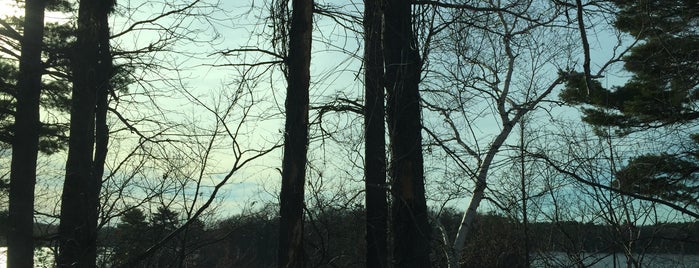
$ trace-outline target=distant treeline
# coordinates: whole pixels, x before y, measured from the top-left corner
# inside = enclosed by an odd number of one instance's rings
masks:
[[[665,253],[699,255],[699,222],[665,223],[643,226],[584,223],[570,221],[528,223],[526,236],[522,222],[499,215],[480,215],[463,254],[464,263],[471,267],[511,267],[520,266],[524,260],[526,241],[530,252],[606,253],[621,252],[630,245],[634,254]],[[148,258],[143,267],[172,267],[179,264],[185,264],[189,267],[276,267],[276,250],[278,238],[278,219],[275,212],[263,211],[229,218],[216,223],[204,224],[200,222],[190,225],[187,231]],[[314,210],[306,218],[306,252],[312,266],[364,267],[365,241],[364,237],[365,223],[363,207]],[[111,250],[103,252],[101,263],[107,266],[119,263],[141,252],[151,244],[165,236],[167,231],[182,223],[174,220],[177,214],[165,211],[160,211],[152,215],[142,215],[138,220],[101,229],[100,246]],[[450,241],[455,234],[461,216],[453,210],[446,210],[437,217],[432,217],[434,242],[432,256],[439,268],[447,265],[443,237]],[[38,225],[35,229],[41,238],[50,238],[50,232],[56,231],[53,226]],[[6,214],[0,214],[1,241],[4,247],[6,231]]]

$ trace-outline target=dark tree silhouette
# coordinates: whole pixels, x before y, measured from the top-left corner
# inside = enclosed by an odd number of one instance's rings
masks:
[[[420,97],[418,84],[420,80],[421,61],[413,30],[410,1],[388,0],[384,8],[385,24],[383,44],[386,70],[387,114],[391,151],[390,166],[393,200],[392,212],[393,258],[396,267],[430,267],[430,229],[426,207],[421,132]]]
[[[303,223],[304,191],[308,138],[308,123],[311,45],[313,0],[293,0],[289,35],[288,54],[285,60],[287,67],[287,79],[288,87],[285,105],[286,115],[284,138],[284,153],[282,167],[282,184],[280,198],[280,234],[278,258],[278,267],[304,267],[303,236]]]
[[[107,96],[110,89],[111,65],[111,57],[109,49],[109,29],[107,17],[115,4],[113,1],[81,1],[79,6],[77,39],[72,60],[73,88],[68,159],[66,165],[66,177],[63,189],[59,233],[59,252],[57,260],[58,267],[92,267],[96,266],[97,248],[96,243],[99,200],[107,141],[106,110]]]
[[[34,193],[36,181],[36,172],[40,125],[39,116],[39,103],[41,88],[41,80],[43,69],[41,58],[44,30],[44,10],[47,2],[43,0],[26,0],[25,8],[24,35],[21,40],[21,47],[20,68],[17,87],[17,107],[15,118],[12,152],[10,191],[8,246],[8,267],[32,267],[34,246],[33,231]]]
[[[41,93],[39,99],[39,106],[47,111],[67,114],[70,108],[70,91],[68,66],[70,61],[66,55],[67,47],[71,47],[74,37],[74,28],[68,23],[58,23],[48,22],[43,24],[43,37],[41,51],[43,58],[40,66],[43,76],[41,80]],[[0,18],[0,41],[4,45],[0,50],[0,95],[0,146],[9,148],[13,142],[17,104],[19,68],[22,46],[25,19],[23,15],[15,17]],[[63,150],[67,142],[65,132],[69,129],[65,123],[47,118],[40,118],[38,151],[48,155]],[[64,12],[69,9],[70,4],[60,1],[50,1],[45,4],[45,11],[54,12]]]
[[[120,218],[121,222],[117,227],[115,241],[113,248],[112,263],[114,266],[118,266],[133,256],[145,251],[150,243],[147,239],[148,222],[146,220],[146,216],[142,210],[137,208],[135,208],[125,212]]]
[[[365,74],[364,78],[365,86],[364,124],[365,128],[365,167],[366,211],[366,240],[367,244],[366,259],[366,267],[388,267],[388,248],[387,239],[388,233],[386,183],[386,161],[384,115],[384,89],[383,78],[384,74],[383,53],[381,43],[382,33],[382,0],[364,0],[364,58]]]

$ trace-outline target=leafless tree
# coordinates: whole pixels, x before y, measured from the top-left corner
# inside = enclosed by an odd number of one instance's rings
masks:
[[[364,59],[365,71],[364,75],[365,91],[364,118],[365,132],[364,136],[365,142],[364,164],[365,182],[365,199],[367,219],[366,234],[367,243],[366,258],[366,267],[388,267],[388,208],[386,192],[386,159],[384,89],[383,83],[384,69],[382,45],[382,30],[383,16],[382,11],[383,1],[377,0],[365,0],[364,5]]]
[[[570,36],[563,10],[554,5],[542,2],[486,3],[476,6],[452,6],[435,3],[423,3],[454,9],[433,27],[440,30],[432,40],[446,40],[441,42],[434,41],[430,45],[429,69],[423,83],[427,84],[423,100],[428,120],[424,128],[430,138],[428,143],[440,147],[464,177],[472,179],[455,183],[461,187],[467,183],[473,183],[472,189],[467,191],[471,196],[452,247],[451,267],[458,267],[460,253],[474,222],[477,211],[489,188],[490,174],[502,164],[502,150],[506,148],[512,132],[525,116],[554,98],[552,93],[563,83],[566,73],[556,71],[570,69],[571,61],[565,54],[575,49],[574,40],[562,40],[556,36]]]

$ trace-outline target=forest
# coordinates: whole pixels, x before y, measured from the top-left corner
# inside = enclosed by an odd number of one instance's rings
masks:
[[[694,267],[699,264],[699,127],[699,15],[697,0],[408,0],[262,0],[258,1],[172,0],[11,0],[0,2],[0,254],[7,267],[588,267]]]

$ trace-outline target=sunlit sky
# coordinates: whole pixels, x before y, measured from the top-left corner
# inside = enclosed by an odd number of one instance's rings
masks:
[[[206,45],[191,41],[178,42],[173,53],[163,53],[152,58],[152,62],[165,62],[182,70],[178,72],[166,71],[161,74],[170,78],[182,77],[180,86],[159,80],[159,76],[145,72],[137,74],[148,80],[153,80],[151,85],[153,90],[163,90],[162,98],[153,100],[153,105],[158,104],[163,111],[147,110],[147,98],[134,95],[132,100],[139,105],[120,104],[119,108],[127,116],[136,118],[141,117],[157,120],[166,119],[205,133],[215,125],[216,117],[202,106],[215,107],[226,101],[221,96],[234,91],[240,71],[230,67],[213,67],[213,65],[270,60],[264,55],[250,53],[243,58],[225,57],[215,54],[217,50],[248,48],[259,45],[264,49],[272,49],[268,41],[261,35],[268,25],[258,25],[261,10],[250,10],[250,3],[256,1],[224,1],[222,10],[214,13],[216,29],[201,20],[186,20],[190,30],[201,29],[202,40],[218,34],[215,43]],[[311,103],[325,103],[338,96],[353,99],[362,98],[360,60],[342,51],[351,52],[361,55],[359,37],[342,29],[334,21],[318,16],[314,38],[332,42],[314,42],[311,74],[312,78]],[[223,190],[220,210],[224,216],[238,213],[255,200],[268,201],[274,199],[278,191],[280,177],[277,169],[281,166],[281,148],[236,173],[229,184]],[[265,101],[250,112],[264,114],[269,117],[252,119],[244,125],[243,132],[249,134],[235,140],[247,149],[261,149],[280,141],[284,123],[279,116],[283,111],[285,83],[277,71],[276,76],[260,80],[258,84],[250,86],[256,99]],[[356,187],[350,191],[361,189],[361,174],[344,159],[332,159],[340,153],[357,148],[341,148],[319,147],[316,142],[309,147],[313,152],[310,158],[317,161],[320,169],[325,170],[328,177],[338,175],[334,181],[315,180],[311,182],[328,187]],[[159,3],[145,4],[149,1],[119,1],[120,5],[141,6],[136,10],[132,10],[128,19],[119,16],[119,9],[112,20],[112,35],[130,27],[133,21],[151,18],[164,9]],[[215,184],[226,173],[234,159],[230,157],[231,141],[223,139],[210,158],[209,166],[205,170],[207,187]],[[125,49],[136,49],[145,46],[160,37],[159,32],[145,29],[112,40],[113,45]],[[601,28],[591,41],[593,53],[593,67],[609,59],[615,39],[611,33],[607,34]],[[627,78],[616,67],[604,75],[603,83],[607,86],[622,84]],[[499,130],[490,117],[477,122],[483,124],[477,127],[483,137],[490,137]],[[53,164],[46,164],[54,169],[43,175],[53,178],[61,178],[65,154],[59,154]],[[12,0],[3,0],[0,4],[1,15],[21,15],[22,11],[14,5]],[[109,148],[117,160],[124,156],[135,141],[125,139],[121,144],[125,148]],[[338,116],[338,127],[354,123],[361,130],[361,122],[350,116]],[[47,15],[47,21],[66,21],[65,15],[51,13]],[[574,119],[578,116],[573,109],[557,109],[566,114],[559,115]],[[56,193],[60,188],[60,183],[37,189]],[[132,86],[129,93],[145,92],[151,89]],[[466,196],[452,203],[461,206],[465,202]],[[345,174],[332,174],[344,168],[351,169]],[[345,9],[359,12],[358,8],[349,4]],[[202,105],[193,104],[193,96],[202,101]],[[57,207],[48,207],[45,212],[56,212]],[[178,91],[166,91],[169,87],[181,87]],[[107,168],[113,168],[119,163],[110,162]],[[183,90],[187,90],[191,97],[183,96]],[[112,146],[120,144],[113,140]],[[572,56],[579,58],[583,55]]]
[[[17,6],[16,2],[15,2],[11,0],[3,0],[0,4],[0,17],[9,17],[21,15],[23,14],[23,10]]]
[[[15,0],[2,0],[0,3],[0,18],[20,16],[24,16],[24,9],[19,6]],[[51,22],[63,22],[67,21],[67,16],[59,12],[45,12],[45,21],[50,23]]]

